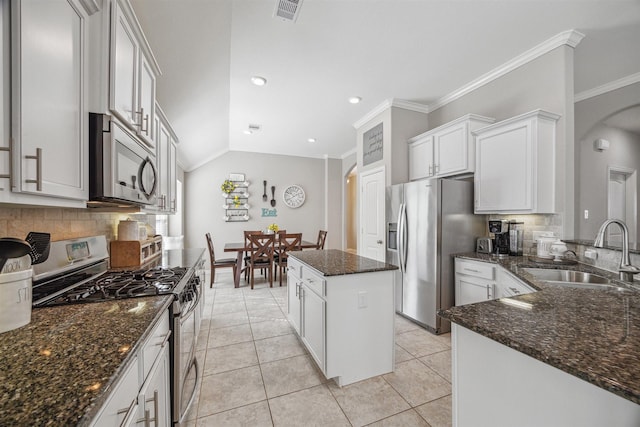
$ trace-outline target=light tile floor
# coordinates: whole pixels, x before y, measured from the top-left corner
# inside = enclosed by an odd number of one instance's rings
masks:
[[[326,380],[286,321],[287,299],[285,281],[281,288],[275,282],[273,289],[261,278],[252,291],[243,281],[239,289],[233,288],[232,274],[218,271],[214,288],[205,288],[205,311],[198,343],[198,356],[203,372],[203,378],[194,403],[188,415],[188,426],[389,426],[451,426],[451,357],[450,334],[435,336],[404,318],[396,315],[396,364],[394,372],[362,381],[340,388],[331,380]]]

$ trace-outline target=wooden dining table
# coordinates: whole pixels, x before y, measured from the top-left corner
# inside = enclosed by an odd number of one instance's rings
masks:
[[[224,252],[237,252],[236,271],[234,279],[234,287],[237,288],[239,287],[242,269],[243,257],[244,252],[250,252],[251,250],[250,246],[242,242],[233,242],[231,243],[225,243],[224,248]],[[316,249],[318,243],[302,240],[301,245],[301,249]]]

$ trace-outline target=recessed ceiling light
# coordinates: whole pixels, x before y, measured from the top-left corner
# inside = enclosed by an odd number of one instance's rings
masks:
[[[352,104],[357,104],[361,102],[362,98],[357,96],[354,96],[349,98],[349,102]]]
[[[251,77],[251,81],[254,85],[261,86],[262,86],[266,85],[267,82],[266,78],[259,76],[253,76]]]
[[[315,143],[316,141],[316,139],[314,138],[308,138],[307,142],[308,141],[310,143]]]

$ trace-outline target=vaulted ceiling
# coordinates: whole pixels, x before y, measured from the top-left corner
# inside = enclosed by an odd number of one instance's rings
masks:
[[[472,0],[302,0],[297,21],[291,22],[272,17],[277,0],[130,0],[163,72],[157,83],[157,97],[180,139],[178,161],[188,171],[230,150],[285,154],[298,156],[339,158],[355,148],[354,123],[382,102],[392,97],[428,105],[563,31],[575,29],[587,35],[575,49],[575,94],[640,72],[640,2],[636,0]],[[251,84],[250,78],[256,75],[266,77],[267,85],[260,87]],[[260,125],[260,130],[249,135],[244,133],[250,124]],[[350,96],[360,96],[363,102],[354,105],[347,102]]]

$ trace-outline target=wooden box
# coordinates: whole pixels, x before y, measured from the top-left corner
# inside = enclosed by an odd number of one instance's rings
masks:
[[[138,267],[156,257],[161,255],[162,251],[162,236],[156,236],[145,241],[127,241],[115,240],[110,242],[110,265],[112,268],[133,267]]]

